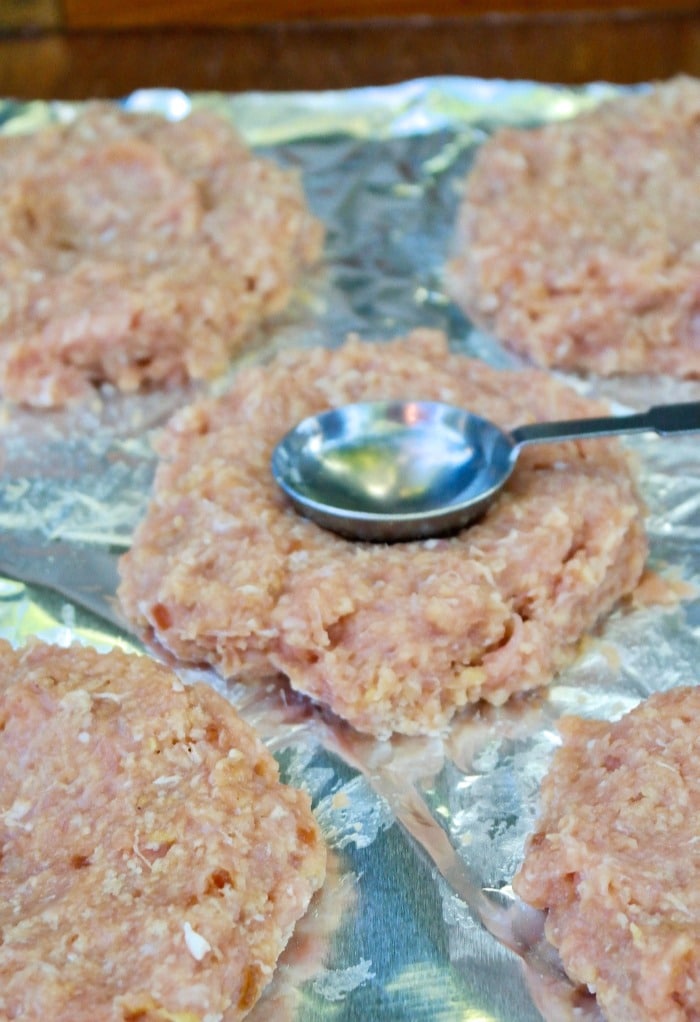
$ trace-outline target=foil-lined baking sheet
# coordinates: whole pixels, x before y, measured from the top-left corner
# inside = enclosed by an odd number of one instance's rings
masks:
[[[700,655],[700,600],[694,595],[700,570],[700,439],[643,437],[627,441],[638,457],[641,488],[647,502],[652,568],[666,582],[655,589],[670,598],[664,606],[655,599],[620,609],[583,645],[576,662],[547,689],[499,708],[479,707],[460,716],[443,736],[379,741],[358,735],[278,684],[242,687],[203,673],[256,726],[278,759],[285,779],[308,789],[332,854],[328,882],[287,949],[271,987],[250,1017],[257,1022],[375,1022],[524,1022],[599,1019],[593,999],[570,985],[542,935],[542,916],[517,902],[509,886],[536,813],[538,786],[557,742],[556,721],[564,712],[615,718],[654,690],[695,682]],[[305,94],[188,95],[172,90],[137,92],[123,101],[126,107],[180,118],[196,107],[210,107],[233,120],[251,145],[302,173],[311,206],[328,226],[325,262],[306,282],[288,313],[260,333],[238,364],[291,344],[339,343],[351,329],[378,342],[422,324],[446,329],[455,348],[503,367],[519,361],[470,324],[444,295],[442,273],[463,180],[478,145],[501,124],[529,125],[573,116],[616,91],[604,83],[577,89],[510,82],[438,78],[354,91]],[[18,643],[34,634],[55,641],[142,648],[122,620],[114,600],[118,560],[146,507],[154,466],[150,438],[174,409],[203,390],[195,387],[171,394],[126,397],[106,392],[85,408],[56,414],[0,408],[0,635]],[[566,377],[577,389],[607,398],[620,410],[700,397],[700,384],[639,377],[606,380]],[[0,103],[0,132],[20,132],[75,115],[75,103]]]

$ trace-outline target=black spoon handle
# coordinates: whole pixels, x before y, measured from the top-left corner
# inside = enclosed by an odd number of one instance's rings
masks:
[[[700,431],[700,401],[655,406],[643,413],[565,421],[528,424],[514,429],[510,434],[517,446],[541,442],[552,442],[640,432],[655,432],[661,435]]]

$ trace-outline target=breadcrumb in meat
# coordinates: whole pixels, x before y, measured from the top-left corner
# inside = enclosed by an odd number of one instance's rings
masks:
[[[362,399],[429,398],[465,406],[509,429],[526,421],[596,415],[602,409],[540,372],[508,373],[449,351],[445,336],[421,329],[391,342],[375,343],[351,339],[338,349],[315,348],[281,353],[268,364],[242,369],[227,395],[194,404],[174,417],[158,441],[160,460],[150,507],[121,563],[120,600],[129,620],[181,659],[212,664],[222,675],[252,678],[282,672],[294,686],[364,731],[422,733],[440,730],[463,705],[483,698],[500,704],[511,694],[545,684],[572,655],[577,639],[637,583],[647,554],[641,510],[626,456],[612,440],[533,447],[524,451],[506,490],[479,522],[450,537],[389,545],[352,542],[324,530],[297,514],[272,480],[269,463],[274,445],[298,420],[329,407]]]
[[[108,382],[123,391],[178,384],[219,374],[261,320],[283,309],[300,272],[320,255],[323,228],[308,210],[297,175],[251,153],[227,120],[204,110],[172,123],[152,114],[127,113],[105,103],[92,103],[69,124],[50,126],[30,135],[0,137],[0,391],[11,400],[37,406],[58,406],[90,396],[95,386]]]
[[[74,1022],[160,1020],[232,1022],[245,1016],[270,978],[277,959],[325,872],[325,850],[306,794],[280,784],[275,760],[225,699],[205,685],[183,686],[172,672],[145,657],[34,643],[17,652],[0,640],[0,1018],[28,1022]]]
[[[446,276],[448,292],[477,324],[539,365],[594,371],[601,374],[659,372],[682,377],[700,377],[700,80],[680,76],[643,92],[621,95],[571,119],[532,129],[500,129],[480,148],[467,178]]]
[[[594,991],[607,1022],[694,1022],[700,1014],[700,688],[684,687],[651,696],[615,723],[568,717],[561,722],[563,745],[557,750],[542,785],[540,815],[513,886],[522,899],[547,912],[545,931],[572,979]]]

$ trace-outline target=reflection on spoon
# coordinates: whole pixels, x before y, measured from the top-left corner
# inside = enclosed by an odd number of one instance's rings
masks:
[[[489,421],[458,407],[431,401],[381,401],[344,405],[305,419],[284,436],[272,454],[272,476],[302,514],[326,528],[352,539],[390,541],[424,538],[460,528],[482,513],[508,480],[521,449],[528,444],[590,438],[598,436],[649,431],[665,434],[700,431],[700,402],[656,406],[645,413],[523,425],[508,433]]]

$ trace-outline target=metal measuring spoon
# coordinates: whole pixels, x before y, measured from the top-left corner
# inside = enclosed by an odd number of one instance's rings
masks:
[[[508,433],[489,421],[452,405],[427,401],[382,401],[348,404],[305,419],[286,434],[274,450],[271,464],[274,478],[299,512],[326,528],[352,539],[391,541],[423,538],[459,529],[480,514],[501,490],[512,472],[524,445],[627,433],[651,431],[662,435],[700,430],[700,401],[654,407],[645,413],[523,425]]]

